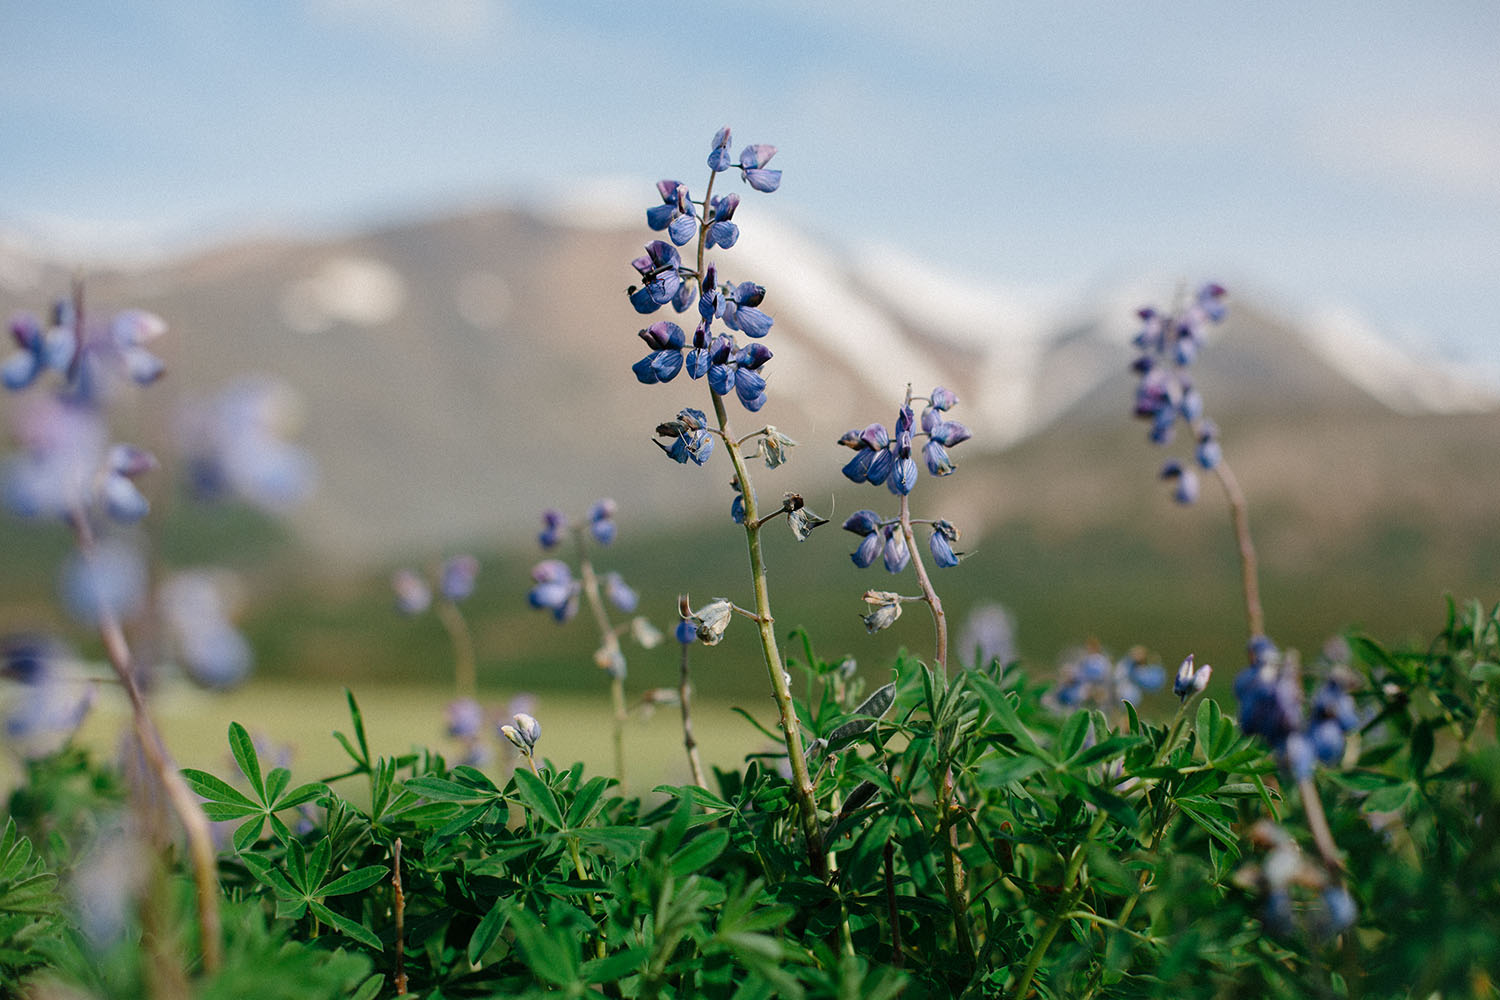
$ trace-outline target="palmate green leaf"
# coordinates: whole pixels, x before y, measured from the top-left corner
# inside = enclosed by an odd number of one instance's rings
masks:
[[[1218,841],[1237,858],[1240,854],[1238,838],[1231,827],[1223,806],[1209,799],[1195,796],[1177,798],[1173,800],[1184,815],[1207,832]]]
[[[477,965],[498,939],[510,917],[512,905],[504,898],[499,898],[476,926],[465,951],[470,965]]]
[[[1071,713],[1058,736],[1057,755],[1062,761],[1069,761],[1081,752],[1089,734],[1091,721],[1090,713],[1083,711]]]
[[[246,851],[258,841],[266,819],[265,814],[259,812],[236,829],[232,839],[236,852],[244,856]]]
[[[275,801],[273,807],[277,811],[294,808],[330,795],[331,791],[326,784],[319,782],[310,782],[297,787]]]
[[[641,827],[616,825],[584,828],[575,833],[581,844],[600,846],[622,854],[630,853],[651,838],[654,832],[650,829]]]
[[[263,804],[269,803],[266,793],[257,755],[252,739],[245,727],[237,722],[232,722],[229,727],[228,736],[231,751],[240,769]]]
[[[569,828],[578,829],[588,824],[603,806],[602,798],[611,780],[601,776],[595,776],[579,789],[568,809],[566,823]]]
[[[310,901],[308,905],[315,915],[347,936],[377,951],[382,951],[383,947],[379,937],[373,932],[359,923],[335,912],[320,902]]]
[[[349,1000],[374,1000],[378,997],[385,982],[385,974],[375,974],[368,979],[350,996]]]
[[[57,874],[47,872],[40,872],[16,881],[0,895],[0,911],[19,913],[49,913],[55,910],[57,903],[55,892],[58,882]]]
[[[1076,759],[1071,761],[1073,766],[1083,768],[1111,759],[1146,741],[1145,736],[1117,734],[1082,751]]]
[[[207,772],[191,768],[182,768],[179,772],[193,791],[209,800],[248,806],[259,811],[263,805],[254,801],[221,779]]]
[[[290,782],[290,772],[286,768],[278,767],[272,769],[265,777],[265,800],[267,804],[273,804],[283,794]]]
[[[731,803],[698,786],[682,786],[660,785],[652,789],[654,794],[663,794],[687,800],[709,812],[734,812],[735,808]]]
[[[297,900],[302,898],[302,894],[290,883],[285,875],[270,861],[254,853],[242,853],[241,860],[258,880],[272,889],[283,899]]]
[[[673,874],[680,877],[699,870],[723,852],[729,841],[729,833],[725,830],[715,830],[706,832],[694,838],[677,850],[670,858],[669,865]]]
[[[565,826],[563,816],[555,795],[542,779],[527,770],[517,769],[514,776],[517,791],[523,802],[540,820],[555,829],[561,830]]]
[[[515,909],[512,915],[510,923],[523,956],[528,966],[537,977],[555,986],[567,987],[579,982],[580,965],[577,943],[568,929],[560,928],[555,931],[545,926],[534,916],[524,909]]]
[[[255,805],[245,804],[237,804],[211,801],[202,804],[202,808],[205,815],[211,822],[219,822],[230,821],[252,815],[263,817],[263,810]]]
[[[968,678],[969,683],[992,714],[1000,732],[1014,738],[1018,747],[1024,752],[1055,764],[1055,760],[1038,743],[1027,727],[1023,724],[1010,701],[1007,693],[987,677],[971,673]]]
[[[347,873],[320,887],[317,891],[321,897],[341,895],[357,892],[376,884],[391,874],[390,870],[380,864],[360,868]]]
[[[414,792],[421,797],[436,802],[473,802],[490,797],[487,793],[450,780],[431,776],[421,776],[404,781],[403,788]]]
[[[650,956],[650,950],[644,946],[638,946],[584,963],[581,970],[583,981],[592,984],[612,983],[643,967]]]

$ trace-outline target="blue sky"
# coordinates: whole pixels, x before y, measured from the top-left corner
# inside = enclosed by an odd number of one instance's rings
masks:
[[[731,123],[737,142],[775,142],[786,179],[774,207],[792,222],[848,248],[895,244],[965,280],[1008,285],[1080,288],[1152,274],[1246,286],[1293,310],[1347,306],[1401,341],[1500,370],[1500,5],[1487,0],[1428,3],[930,3],[874,1],[817,7],[790,0],[744,5],[493,0],[173,0],[131,3],[79,2],[0,5],[0,135],[0,230],[71,249],[160,251],[253,230],[344,227],[503,197],[552,198],[599,177],[639,179],[643,211],[662,175],[697,184],[712,131]]]

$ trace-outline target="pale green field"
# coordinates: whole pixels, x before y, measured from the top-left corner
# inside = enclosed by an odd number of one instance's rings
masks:
[[[258,741],[289,749],[294,783],[319,779],[345,771],[350,760],[331,734],[335,729],[353,737],[343,687],[324,683],[299,684],[273,680],[253,682],[231,693],[215,694],[184,686],[160,692],[151,705],[169,748],[180,765],[201,768],[231,779],[236,773],[225,735],[232,720],[243,724]],[[390,756],[424,745],[456,758],[457,744],[445,736],[444,710],[451,693],[420,686],[362,685],[355,690],[373,752]],[[593,697],[573,693],[540,695],[531,710],[543,728],[537,755],[564,768],[581,759],[591,774],[613,773],[613,721],[605,689]],[[645,793],[658,784],[686,784],[689,780],[678,708],[671,704],[648,714],[635,710],[626,729],[626,765],[629,792]],[[712,766],[743,769],[744,754],[771,749],[769,742],[726,703],[694,702],[693,719],[704,765],[711,778]],[[107,759],[113,757],[128,722],[126,701],[118,690],[101,686],[93,711],[77,738]],[[497,777],[507,774],[515,759],[494,735],[492,760],[485,770]],[[19,776],[13,758],[0,759],[0,789],[9,790]],[[500,720],[507,703],[499,698],[485,704],[492,718]],[[749,706],[762,719],[774,716],[769,694],[764,705]]]

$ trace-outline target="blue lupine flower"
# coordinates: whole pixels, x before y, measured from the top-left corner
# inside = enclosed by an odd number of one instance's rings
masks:
[[[439,573],[439,588],[444,597],[451,602],[463,601],[473,594],[480,562],[473,556],[468,554],[459,554],[444,561]]]
[[[639,381],[644,384],[666,383],[672,380],[684,366],[683,351],[686,346],[686,334],[677,324],[667,321],[660,321],[637,333],[652,350],[647,356],[631,367]]]
[[[548,508],[542,512],[542,518],[544,525],[543,531],[538,535],[538,541],[543,549],[551,549],[559,543],[566,528],[566,518],[563,512],[555,508]]]
[[[860,568],[868,568],[883,551],[884,541],[884,535],[880,532],[872,532],[864,537],[851,556],[853,563]]]
[[[726,249],[732,248],[739,238],[739,227],[731,221],[740,201],[739,195],[731,193],[726,195],[716,196],[710,202],[710,220],[706,242],[706,247],[710,249],[716,246]]]
[[[774,145],[758,144],[745,147],[740,153],[739,165],[743,179],[754,189],[767,193],[774,192],[779,186],[782,172],[778,170],[770,170],[763,168],[778,150]]]
[[[747,410],[755,412],[762,408],[766,401],[766,379],[760,370],[773,355],[763,344],[752,343],[740,350],[735,358],[734,386],[736,394]]]
[[[758,307],[764,299],[765,288],[752,282],[743,282],[738,284],[727,283],[721,287],[724,302],[723,319],[726,325],[753,338],[760,338],[768,335],[774,319]]]
[[[717,131],[713,139],[713,146],[708,157],[708,164],[714,172],[721,172],[730,168],[732,163],[729,151],[729,147],[732,140],[730,127],[726,126]]]
[[[1111,670],[1111,664],[1108,657],[1097,649],[1086,654],[1078,664],[1078,675],[1085,683],[1101,683],[1109,678]]]
[[[704,321],[702,328],[706,332],[713,319],[723,316],[726,306],[726,300],[717,282],[716,266],[710,263],[705,270],[701,285],[698,301],[699,312]]]
[[[638,313],[649,314],[675,299],[684,286],[679,271],[681,260],[676,248],[664,241],[655,240],[645,246],[647,254],[635,259],[632,264],[641,275],[644,282],[642,288],[630,290],[629,299]]]
[[[959,564],[962,556],[954,551],[951,544],[959,538],[959,530],[946,520],[938,520],[932,526],[933,530],[929,542],[929,547],[938,568],[950,568]]]
[[[157,467],[156,459],[149,453],[134,446],[117,444],[110,449],[103,480],[99,488],[105,510],[110,517],[120,523],[131,524],[143,519],[149,511],[149,503],[132,480]]]
[[[849,516],[843,524],[844,529],[862,536],[862,540],[855,552],[851,554],[852,561],[860,568],[868,568],[882,551],[884,540],[882,532],[883,524],[878,515],[870,510],[860,510]]]
[[[528,601],[533,607],[550,611],[559,622],[566,622],[577,612],[581,585],[573,578],[569,566],[560,560],[552,559],[537,564],[531,572],[535,585],[528,594]]]
[[[895,459],[890,476],[887,481],[887,487],[893,494],[902,495],[909,494],[913,488],[918,477],[918,467],[915,461],[909,457]]]
[[[1175,460],[1168,460],[1161,469],[1160,478],[1176,483],[1173,498],[1178,504],[1187,505],[1195,503],[1199,495],[1199,482],[1196,472],[1190,468],[1186,468]]]
[[[695,624],[688,620],[680,620],[674,630],[674,638],[682,645],[690,645],[697,641],[697,629]]]
[[[929,396],[929,403],[932,408],[939,411],[945,411],[957,404],[958,398],[952,391],[940,386],[934,388]]]
[[[656,185],[664,203],[647,211],[647,223],[650,228],[657,231],[666,230],[672,243],[678,247],[686,245],[697,232],[698,224],[695,207],[687,187],[674,180],[662,180]]]
[[[602,498],[594,503],[588,513],[591,536],[601,545],[610,545],[616,536],[616,524],[614,520],[617,509],[615,501],[610,498]]]
[[[894,574],[902,571],[908,563],[911,556],[901,532],[896,526],[892,525],[883,529],[885,538],[882,554],[884,565],[887,571]]]
[[[745,500],[737,475],[731,482],[731,486],[734,493],[734,497],[731,503],[731,519],[736,524],[743,524],[746,517],[746,507]]]
[[[843,528],[861,536],[867,536],[878,530],[883,524],[882,519],[873,511],[866,509],[861,509],[850,515],[843,524]]]
[[[696,380],[705,376],[711,366],[711,352],[708,346],[709,340],[709,321],[705,320],[695,330],[693,340],[693,346],[687,350],[684,362],[684,366],[690,377]]]
[[[1218,466],[1222,460],[1222,448],[1218,440],[1213,436],[1205,434],[1200,439],[1195,456],[1198,463],[1204,470],[1212,470]]]

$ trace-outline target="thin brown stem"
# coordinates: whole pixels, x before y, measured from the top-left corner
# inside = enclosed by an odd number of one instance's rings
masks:
[[[615,775],[623,792],[626,786],[626,772],[624,742],[624,727],[629,718],[624,689],[624,677],[617,672],[616,665],[623,665],[624,661],[618,634],[611,623],[601,595],[597,574],[587,556],[581,528],[576,534],[583,590],[601,637],[601,646],[595,662],[609,670],[611,678],[611,695],[614,715],[613,736]]]
[[[401,862],[402,841],[399,837],[394,840],[392,865],[393,873],[396,967],[394,984],[398,995],[406,994],[407,990],[407,979],[404,962],[404,920],[405,898],[402,881]]]
[[[1221,459],[1214,469],[1229,502],[1240,557],[1242,582],[1249,630],[1252,637],[1265,635],[1265,626],[1258,581],[1257,557],[1250,532],[1246,499],[1230,467]]]
[[[690,644],[682,644],[681,661],[678,691],[685,750],[687,755],[693,782],[701,788],[707,788],[696,740],[694,735],[691,716],[691,698],[692,690],[690,681],[689,662]]]
[[[110,663],[131,704],[135,733],[146,761],[166,794],[167,800],[185,833],[195,888],[195,899],[202,950],[203,971],[211,975],[218,971],[222,963],[221,923],[219,913],[220,888],[217,877],[217,856],[213,844],[210,824],[199,803],[171,760],[157,726],[151,716],[145,698],[136,682],[130,649],[121,624],[113,609],[105,605],[100,607],[98,628]],[[69,519],[80,551],[85,559],[92,558],[95,546],[93,533],[84,511],[73,511]]]

